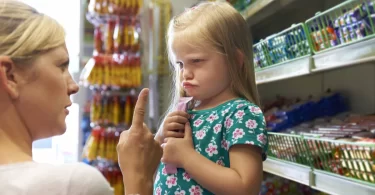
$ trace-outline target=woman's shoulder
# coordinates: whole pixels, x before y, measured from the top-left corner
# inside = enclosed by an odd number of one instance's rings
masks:
[[[73,163],[61,165],[61,170],[63,171],[72,172],[70,179],[70,186],[72,193],[77,190],[80,190],[81,194],[94,195],[106,195],[113,194],[113,190],[108,182],[99,170],[89,165],[82,163]]]
[[[11,189],[14,194],[21,194],[24,192],[28,192],[28,194],[44,194],[48,191],[49,194],[69,194],[73,195],[77,194],[84,195],[113,195],[113,190],[102,174],[95,168],[83,163],[74,163],[55,165],[40,163],[33,163],[23,163],[0,166],[0,181],[5,181],[0,184],[0,189]],[[11,184],[15,182],[21,184],[16,187]],[[52,193],[55,191],[56,189],[56,193]]]

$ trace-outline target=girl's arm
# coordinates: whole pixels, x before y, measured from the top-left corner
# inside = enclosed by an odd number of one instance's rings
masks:
[[[229,151],[230,163],[230,169],[217,164],[209,160],[197,152],[193,152],[191,156],[189,156],[183,166],[187,173],[202,186],[214,194],[221,195],[233,194],[240,195],[258,195],[260,190],[263,170],[262,165],[262,161],[261,148],[256,146],[242,144],[231,146]]]

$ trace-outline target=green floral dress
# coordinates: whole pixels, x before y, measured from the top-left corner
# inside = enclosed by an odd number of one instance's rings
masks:
[[[229,148],[236,144],[245,144],[254,145],[262,148],[264,161],[266,156],[265,154],[268,148],[267,135],[264,116],[260,108],[254,104],[244,99],[234,99],[211,109],[196,111],[187,111],[191,116],[190,123],[192,127],[193,135],[193,139],[195,150],[210,160],[225,167],[230,167],[229,154]],[[189,174],[183,169],[178,169],[177,174],[166,174],[165,165],[161,162],[156,176],[154,186],[154,195],[209,195],[213,194],[198,184],[197,182],[190,178]]]

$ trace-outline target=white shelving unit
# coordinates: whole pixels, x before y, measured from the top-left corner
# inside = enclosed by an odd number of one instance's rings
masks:
[[[310,186],[315,189],[332,195],[352,195],[356,194],[361,195],[371,195],[375,194],[375,185],[372,186],[351,180],[347,178],[317,170],[313,170],[308,167],[292,163],[280,160],[269,158],[263,164],[263,170],[269,173],[300,183]]]
[[[296,77],[306,75],[311,73],[312,61],[312,56],[307,56],[309,57],[305,57],[294,60],[290,62],[278,64],[278,65],[268,67],[263,70],[256,72],[256,80],[257,84],[269,83],[270,82],[282,80]]]
[[[324,93],[328,88],[341,93],[348,99],[350,110],[354,113],[367,114],[371,114],[375,113],[375,38],[355,43],[346,45],[317,53],[308,57],[302,58],[272,66],[266,68],[256,72],[256,80],[259,92],[263,101],[274,100],[277,95],[288,97],[297,97],[304,98],[310,95],[318,97]],[[303,22],[312,17],[316,12],[325,10],[343,1],[332,0],[328,1],[320,0],[311,1],[303,0],[258,0],[241,13],[248,23],[252,30],[253,37],[259,39],[264,38],[287,28],[294,23]],[[263,171],[294,181],[307,185],[317,190],[333,195],[371,195],[375,194],[375,184],[366,183],[349,178],[289,162],[272,158],[268,158],[263,164]]]
[[[304,166],[275,159],[269,158],[263,163],[263,170],[269,173],[300,183],[307,185],[310,185],[312,171],[310,167]]]

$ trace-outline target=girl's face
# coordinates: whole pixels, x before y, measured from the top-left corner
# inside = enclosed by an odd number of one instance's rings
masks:
[[[79,87],[73,80],[70,73],[68,71],[69,59],[67,50],[65,46],[61,46],[59,47],[39,56],[25,73],[24,81],[19,81],[17,84],[19,95],[15,102],[15,106],[18,112],[29,131],[33,140],[39,139],[62,134],[65,132],[66,128],[65,119],[68,114],[67,108],[71,105],[70,95],[77,93]]]
[[[196,100],[202,101],[201,102],[202,107],[209,107],[214,106],[227,100],[234,97],[234,96],[230,87],[231,81],[228,72],[228,65],[225,56],[214,51],[214,49],[202,49],[191,46],[184,41],[179,41],[179,39],[175,38],[173,44],[173,51],[176,58],[175,65],[180,67],[181,83],[184,90],[188,96],[192,96]]]

